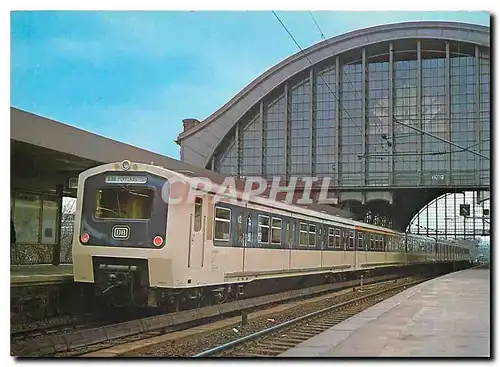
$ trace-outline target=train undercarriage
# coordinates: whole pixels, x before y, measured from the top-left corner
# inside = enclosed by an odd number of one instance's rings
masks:
[[[213,286],[182,288],[155,288],[149,287],[147,261],[142,259],[121,259],[111,258],[103,259],[95,258],[94,265],[95,283],[87,284],[86,292],[91,292],[90,297],[86,299],[92,304],[108,308],[131,308],[154,309],[171,312],[230,302],[237,300],[320,285],[374,277],[388,275],[408,276],[413,275],[437,275],[465,268],[471,265],[468,261],[458,261],[447,263],[424,263],[405,266],[388,266],[368,269],[325,273],[277,278],[255,279],[245,283],[238,282]]]

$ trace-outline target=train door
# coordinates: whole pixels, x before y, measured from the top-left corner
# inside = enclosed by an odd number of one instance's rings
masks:
[[[296,233],[296,224],[294,220],[292,219],[286,219],[286,242],[287,246],[286,246],[288,253],[288,269],[291,269],[291,262],[292,250],[295,244],[296,240],[295,231]]]
[[[207,204],[202,197],[196,197],[193,209],[193,212],[190,217],[190,242],[188,267],[193,268],[198,268],[203,267],[203,262],[205,246],[206,217],[206,209],[203,208]]]
[[[248,210],[243,211],[238,214],[237,221],[237,241],[241,242],[241,246],[243,247],[242,256],[242,271],[245,272],[246,260],[246,249],[249,244],[250,246],[254,239],[253,223],[252,220],[253,220],[252,213]]]
[[[354,231],[354,254],[355,252],[354,259],[354,265],[355,269],[358,269],[360,266],[360,261],[359,257],[361,253],[360,251],[359,244],[359,233],[358,231]]]
[[[356,257],[357,252],[355,240],[355,231],[353,230],[349,230],[348,235],[349,235],[348,239],[349,263],[352,264],[355,269],[357,268],[357,264],[356,260],[357,256]]]

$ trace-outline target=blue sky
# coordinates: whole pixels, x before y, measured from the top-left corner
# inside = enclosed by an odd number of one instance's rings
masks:
[[[182,128],[182,119],[192,117],[203,120],[266,70],[298,50],[271,12],[57,12],[11,12],[11,105],[38,114],[108,137],[179,159],[179,147],[173,142]],[[327,38],[357,29],[380,24],[420,20],[439,20],[458,21],[490,26],[489,14],[485,12],[333,12],[313,12],[316,20]],[[303,48],[321,41],[321,36],[308,12],[277,12],[281,19]]]

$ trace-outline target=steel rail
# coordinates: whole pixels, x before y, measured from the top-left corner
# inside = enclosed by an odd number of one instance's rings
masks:
[[[383,290],[351,300],[330,306],[325,308],[293,319],[260,331],[256,332],[221,345],[204,351],[194,355],[192,357],[196,358],[203,357],[207,357],[229,349],[250,340],[277,330],[290,325],[295,324],[303,320],[311,318],[335,309],[344,307],[354,303],[378,296],[385,293],[395,290],[399,288],[410,287],[428,280],[432,278],[425,279],[398,285],[389,289]]]

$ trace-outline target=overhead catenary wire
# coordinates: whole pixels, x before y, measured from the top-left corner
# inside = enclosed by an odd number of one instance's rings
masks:
[[[407,124],[393,117],[393,121],[400,125],[418,132],[429,136],[461,149],[460,151],[468,151],[473,154],[480,156],[486,159],[490,158],[476,151],[470,149],[470,147],[464,147],[458,144],[430,133]],[[318,74],[341,107],[361,133],[366,140],[366,135],[348,112],[342,105],[338,97],[331,89],[329,85],[320,74]],[[286,26],[281,20],[274,10],[272,11],[274,15],[302,53],[304,53],[304,51],[293,36]],[[362,103],[364,102],[359,93],[349,78],[348,74],[343,73],[356,95]],[[309,12],[316,26],[324,38],[324,35],[311,12]],[[314,66],[309,57],[305,55],[306,58],[312,66]],[[389,152],[384,145],[380,144],[388,154]],[[386,138],[385,140],[391,145],[394,144]],[[374,121],[374,123],[378,128],[382,127]],[[404,161],[410,169],[408,162]]]
[[[366,139],[366,134],[356,122],[348,111],[343,106],[343,105],[335,92],[333,92],[329,85],[325,80],[321,74],[318,75],[341,108],[356,127],[360,132],[363,138]],[[275,11],[272,11],[273,14],[299,49],[304,55],[311,65],[314,66],[314,64],[294,37],[289,30],[276,13]],[[353,90],[357,95],[362,104],[363,100],[357,91],[354,87],[348,76],[347,77],[348,82],[353,86]],[[403,161],[411,171],[412,167],[407,163],[409,162]],[[381,144],[379,145],[388,153],[390,152]]]
[[[399,125],[418,132],[421,135],[427,135],[438,140],[445,142],[446,144],[454,146],[461,149],[447,152],[430,152],[429,155],[440,155],[449,154],[466,151],[484,158],[489,159],[489,157],[470,149],[482,143],[483,142],[477,143],[467,147],[462,146],[450,140],[445,139],[420,129],[416,128],[401,121],[397,118],[393,117],[392,123],[395,123]],[[366,142],[366,134],[360,128],[352,117],[342,105],[338,97],[331,89],[328,83],[324,79],[320,73],[318,75],[329,91],[334,97],[339,105],[358,129]],[[312,66],[314,66],[310,59],[285,25],[281,20],[277,14],[273,11],[274,15],[279,22],[302,53]],[[347,79],[352,89],[362,103],[366,103],[353,84],[348,75],[344,72],[342,75]],[[316,21],[311,11],[310,14],[323,39],[325,39],[324,35],[319,25]],[[394,142],[391,142],[383,133],[381,138],[387,141],[388,146],[392,146]],[[411,169],[411,167],[405,160],[403,162]],[[383,145],[381,145],[387,153],[388,152]],[[367,158],[369,156],[365,154],[363,158]],[[391,155],[397,155],[394,151]],[[378,124],[374,121],[375,125],[379,127]],[[405,154],[410,156],[411,153]],[[363,72],[367,72],[364,69]]]
[[[324,41],[326,38],[317,22],[314,16],[311,11],[308,11],[308,12],[313,20],[317,28],[321,35],[321,37]]]

